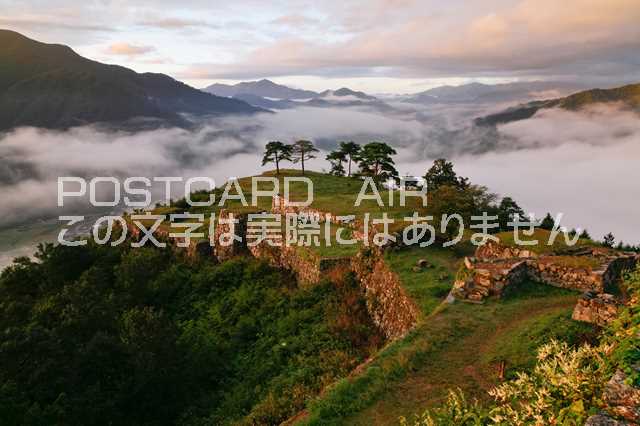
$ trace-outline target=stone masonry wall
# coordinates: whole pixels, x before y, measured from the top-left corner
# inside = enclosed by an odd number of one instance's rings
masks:
[[[538,256],[528,250],[506,247],[494,242],[491,242],[478,248],[475,257],[466,259],[452,290],[452,294],[455,298],[479,302],[488,296],[495,295],[500,296],[504,290],[526,279],[558,287],[588,292],[601,293],[615,286],[623,271],[631,268],[640,261],[640,256],[595,248],[580,249],[580,254],[572,257],[576,259],[585,258],[584,264],[594,263],[600,265],[594,268],[587,266],[573,266],[564,262],[567,256]]]
[[[387,265],[380,250],[372,249],[363,250],[352,259],[351,267],[364,288],[367,301],[368,310],[374,322],[383,332],[387,338],[394,339],[404,336],[417,322],[419,312],[417,306],[406,294],[397,275]]]
[[[574,309],[572,316],[574,320],[587,322],[596,324],[603,326],[615,319],[617,317],[620,304],[612,294],[595,294],[591,292],[586,292],[579,300]]]

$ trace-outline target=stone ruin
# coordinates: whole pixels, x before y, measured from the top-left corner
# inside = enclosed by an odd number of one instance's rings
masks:
[[[621,304],[613,295],[604,293],[598,294],[591,292],[585,292],[576,305],[573,312],[572,317],[574,320],[592,323],[603,326],[616,318]]]
[[[576,307],[573,318],[602,325],[614,318],[617,312],[617,307],[621,302],[608,292],[614,291],[624,271],[634,268],[640,260],[640,255],[620,252],[614,250],[598,247],[582,247],[551,254],[539,255],[530,250],[505,246],[499,243],[491,241],[477,249],[474,257],[467,257],[453,285],[450,300],[454,299],[480,303],[487,297],[494,296],[500,297],[506,292],[515,290],[520,283],[529,280],[558,287],[586,292]]]

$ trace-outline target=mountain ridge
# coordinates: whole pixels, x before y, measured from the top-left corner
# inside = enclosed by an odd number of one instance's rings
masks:
[[[231,97],[237,97],[240,95],[247,95],[258,96],[264,98],[270,98],[292,100],[309,99],[320,95],[316,92],[307,90],[291,88],[287,86],[274,83],[273,81],[266,79],[255,81],[242,82],[232,85],[217,83],[213,84],[201,90],[218,96]]]
[[[526,119],[531,118],[541,109],[559,108],[576,111],[595,104],[619,102],[629,108],[635,109],[640,111],[640,83],[608,89],[602,89],[596,88],[575,93],[565,97],[539,101],[535,101],[509,108],[503,111],[483,117],[475,118],[474,123],[479,126],[493,126]]]
[[[60,129],[81,125],[99,123],[113,123],[122,124],[141,117],[156,119],[173,125],[188,126],[189,122],[182,114],[200,115],[245,114],[263,111],[240,100],[229,99],[207,94],[163,74],[151,73],[139,73],[121,66],[100,63],[83,57],[66,45],[42,43],[10,30],[0,30],[0,131],[22,126],[31,126]]]

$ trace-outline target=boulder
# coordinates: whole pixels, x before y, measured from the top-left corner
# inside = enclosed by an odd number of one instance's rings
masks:
[[[624,371],[618,370],[605,386],[604,397],[605,402],[610,406],[611,411],[618,416],[636,424],[640,422],[640,389],[625,383],[626,377]]]

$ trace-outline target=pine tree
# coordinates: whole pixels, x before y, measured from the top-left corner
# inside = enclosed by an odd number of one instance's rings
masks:
[[[280,161],[285,160],[291,161],[292,147],[283,143],[279,141],[271,141],[265,146],[265,150],[262,162],[262,167],[269,163],[275,163],[276,167],[276,174],[279,175],[279,165]]]
[[[434,161],[433,166],[429,169],[424,177],[429,191],[435,191],[440,187],[445,185],[454,187],[458,189],[466,189],[469,185],[468,178],[459,177],[453,169],[453,163],[441,158]]]
[[[516,202],[510,197],[504,197],[499,204],[497,213],[501,231],[502,230],[508,230],[508,223],[514,220],[514,217],[524,218],[524,212]]]
[[[555,221],[553,217],[548,212],[542,221],[539,227],[542,229],[547,230],[553,230],[553,229],[555,225]]]
[[[605,235],[603,241],[603,245],[606,247],[613,247],[613,246],[615,243],[615,239],[614,235],[610,232],[609,233]]]
[[[331,164],[331,174],[338,176],[345,176],[345,170],[343,164],[346,160],[347,155],[341,151],[333,151],[326,156],[326,158]]]
[[[305,161],[311,159],[316,158],[314,154],[320,151],[316,148],[315,148],[312,142],[307,140],[298,140],[292,144],[292,158],[294,163],[300,162],[301,164],[302,175],[305,176]]]
[[[358,155],[361,150],[361,146],[352,141],[348,142],[340,142],[340,147],[339,151],[345,155],[348,159],[348,169],[347,176],[351,176],[351,166],[352,162],[356,160]]]
[[[358,160],[362,175],[370,176],[379,181],[384,181],[390,178],[398,178],[398,173],[395,168],[395,164],[391,156],[396,154],[396,151],[387,144],[383,142],[372,142],[367,144],[363,147],[358,155]]]

